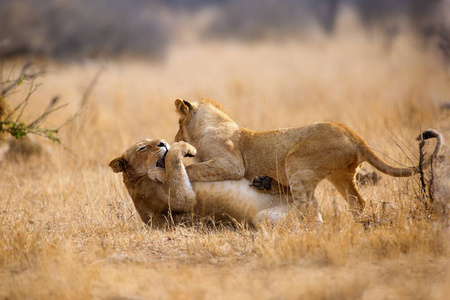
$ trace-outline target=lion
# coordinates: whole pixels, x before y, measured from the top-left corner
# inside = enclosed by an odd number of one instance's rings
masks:
[[[317,184],[325,179],[331,182],[348,203],[349,208],[355,216],[359,215],[365,207],[366,201],[357,188],[355,176],[362,163],[366,161],[380,171],[390,176],[401,177],[411,176],[420,172],[417,166],[400,168],[391,165],[382,160],[357,133],[348,127],[337,122],[322,122],[300,127],[279,129],[267,131],[255,131],[240,127],[218,103],[212,100],[203,100],[198,103],[192,103],[177,98],[175,104],[179,117],[179,129],[175,140],[187,142],[197,148],[197,157],[201,162],[185,167],[191,182],[197,182],[246,179],[251,180],[253,185],[277,193],[276,186],[287,187],[292,195],[294,204],[304,216],[314,217],[316,221],[323,222],[314,193]],[[423,132],[423,139],[437,138],[437,143],[432,154],[424,164],[426,167],[435,158],[442,144],[442,137],[436,130],[430,129]],[[263,175],[277,180],[267,184],[261,184],[261,177],[257,175]],[[150,176],[154,177],[156,172],[151,172]]]
[[[123,181],[142,221],[147,224],[158,226],[163,226],[167,220],[175,216],[186,215],[209,217],[216,221],[230,220],[239,222],[246,221],[254,224],[265,219],[276,221],[287,214],[289,210],[290,200],[274,194],[265,194],[255,191],[250,185],[248,180],[211,182],[201,182],[191,183],[187,175],[183,161],[183,157],[196,155],[196,149],[187,143],[183,142],[174,143],[171,147],[168,143],[160,139],[146,139],[133,145],[120,156],[112,160],[109,165],[115,173],[123,172]],[[165,173],[164,183],[153,181],[147,176],[150,169],[157,169]]]

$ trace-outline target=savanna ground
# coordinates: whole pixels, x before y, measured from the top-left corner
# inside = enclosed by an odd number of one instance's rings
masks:
[[[60,124],[79,110],[83,93],[98,70],[102,69],[101,75],[80,117],[61,130],[64,147],[40,140],[48,154],[21,160],[2,160],[0,173],[0,299],[401,299],[446,299],[450,291],[449,225],[447,212],[450,194],[448,147],[441,149],[441,163],[434,168],[434,200],[440,204],[427,211],[419,200],[418,178],[392,178],[385,175],[377,185],[360,187],[368,202],[364,215],[365,223],[356,221],[345,210],[345,203],[331,185],[323,182],[316,191],[326,222],[318,228],[295,218],[288,218],[276,225],[263,224],[256,230],[245,226],[207,225],[179,226],[164,230],[151,229],[140,222],[119,175],[112,173],[107,164],[133,143],[144,138],[163,138],[172,143],[177,129],[177,117],[172,104],[177,97],[195,101],[203,97],[218,100],[241,126],[259,130],[303,125],[318,121],[335,120],[349,125],[389,162],[410,165],[418,161],[418,145],[415,139],[421,128],[437,128],[449,141],[450,113],[440,106],[450,100],[450,76],[443,62],[435,52],[424,50],[415,40],[404,37],[389,43],[374,36],[368,38],[355,32],[345,32],[330,39],[318,37],[302,41],[285,41],[244,44],[228,42],[188,43],[172,47],[165,63],[159,64],[132,59],[76,64],[46,63],[47,74],[39,80],[42,84],[34,95],[28,111],[29,117],[40,112],[55,94],[70,104],[65,111],[54,115],[48,122],[49,126]],[[5,74],[21,61],[4,63]],[[9,100],[15,104],[23,95],[25,88]],[[435,141],[428,141],[426,151],[431,154]]]

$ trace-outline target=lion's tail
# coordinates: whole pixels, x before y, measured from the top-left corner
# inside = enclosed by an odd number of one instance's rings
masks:
[[[396,177],[406,177],[414,175],[419,173],[419,166],[407,167],[401,168],[392,166],[385,162],[378,156],[377,156],[373,150],[368,147],[367,146],[363,154],[364,158],[368,162],[377,169],[382,172],[388,175]],[[440,133],[433,129],[428,129],[422,133],[423,139],[426,140],[432,138],[436,138],[437,142],[434,150],[430,157],[423,163],[423,167],[427,167],[436,157],[443,143],[443,138]],[[420,140],[421,136],[419,135],[415,140]]]

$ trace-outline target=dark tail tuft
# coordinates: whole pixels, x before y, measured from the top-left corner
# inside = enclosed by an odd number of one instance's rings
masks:
[[[423,139],[426,140],[432,138],[438,138],[440,135],[436,130],[432,129],[428,129],[422,133]],[[421,140],[421,135],[420,135],[415,139],[417,140]]]

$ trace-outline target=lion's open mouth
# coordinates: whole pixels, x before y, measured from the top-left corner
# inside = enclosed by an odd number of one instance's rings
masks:
[[[156,167],[163,168],[165,168],[165,158],[168,152],[167,149],[166,151],[162,158],[158,159],[157,164],[156,162]]]

